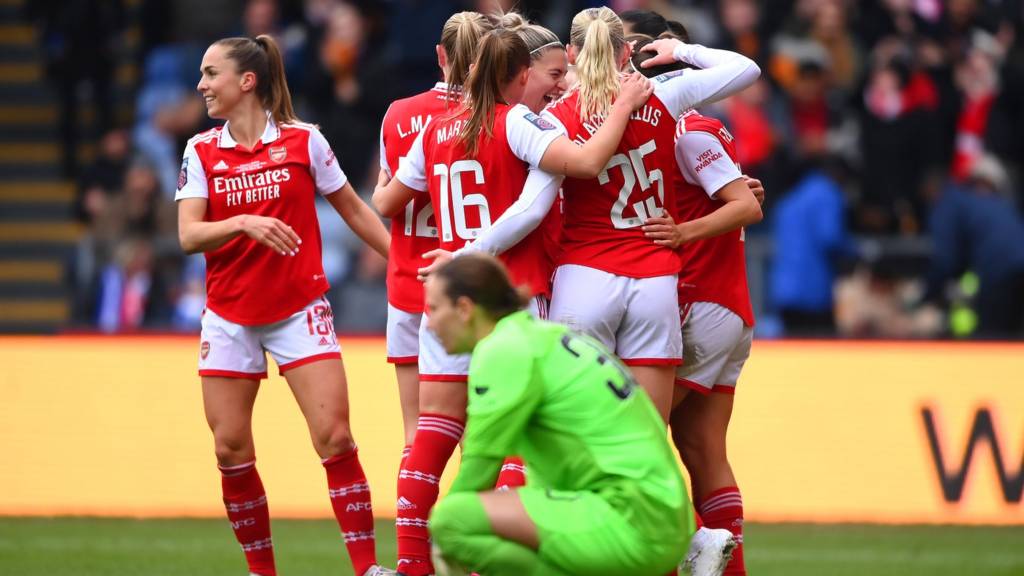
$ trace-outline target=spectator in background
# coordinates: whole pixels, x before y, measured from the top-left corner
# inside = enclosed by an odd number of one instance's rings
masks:
[[[863,198],[857,220],[862,230],[874,233],[897,233],[912,234],[918,232],[923,212],[922,201],[918,195],[926,170],[939,162],[941,155],[936,149],[938,139],[938,92],[928,75],[912,69],[912,63],[901,55],[887,61],[883,56],[871,71],[863,95],[864,108],[861,118],[861,152],[863,160],[861,185]],[[895,46],[902,52],[899,41],[893,40]]]
[[[806,174],[775,206],[772,213],[772,227],[775,244],[775,257],[770,278],[770,298],[775,309],[781,316],[787,336],[822,336],[835,334],[833,311],[833,285],[836,275],[836,259],[852,253],[851,239],[847,236],[845,199],[838,176],[840,169],[837,162],[821,158]]]
[[[191,84],[196,75],[194,71],[186,69],[185,62],[189,61],[190,49],[184,45],[167,45],[152,50],[146,62],[143,83],[136,98],[136,118],[133,133],[135,145],[143,156],[155,167],[163,196],[168,199],[173,198],[177,183],[180,161],[179,140],[195,132],[205,121],[205,112],[202,99],[198,97]]]
[[[1003,166],[993,156],[983,156],[974,162],[965,183],[949,183],[935,200],[930,213],[929,230],[933,242],[932,265],[928,277],[925,301],[944,303],[946,284],[969,270],[979,277],[979,288],[975,301],[978,323],[975,336],[991,338],[1024,337],[1024,223],[1012,200],[1009,178]]]
[[[339,1],[331,9],[325,22],[325,29],[319,45],[319,58],[322,68],[311,80],[308,96],[309,112],[344,164],[343,168],[357,190],[372,189],[367,176],[376,174],[379,126],[388,106],[394,99],[392,75],[377,51],[366,49],[367,23],[359,9],[352,3]]]

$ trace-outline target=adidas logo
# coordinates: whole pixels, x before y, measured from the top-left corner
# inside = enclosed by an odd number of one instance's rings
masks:
[[[397,510],[407,510],[416,509],[417,507],[416,505],[403,496],[398,499],[397,504]]]
[[[327,337],[321,337],[321,338],[318,344],[320,346],[329,346],[330,342],[325,338]]]
[[[213,170],[217,171],[228,170],[229,166],[222,160],[221,160],[216,164],[214,165]]]

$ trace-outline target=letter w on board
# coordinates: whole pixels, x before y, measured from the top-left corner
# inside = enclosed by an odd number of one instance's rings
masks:
[[[960,502],[976,449],[979,444],[986,443],[991,451],[1004,500],[1008,503],[1020,503],[1024,486],[1024,454],[1022,454],[1015,474],[1007,468],[991,413],[987,407],[976,411],[959,467],[955,469],[948,469],[947,458],[944,454],[940,440],[940,431],[931,408],[922,408],[921,413],[931,452],[944,500],[948,502]],[[948,459],[952,460],[956,457],[954,452]]]

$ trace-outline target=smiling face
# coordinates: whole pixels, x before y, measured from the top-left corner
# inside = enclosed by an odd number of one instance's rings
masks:
[[[545,50],[543,54],[532,62],[528,80],[522,101],[533,113],[540,113],[547,105],[561,97],[567,89],[566,77],[568,64],[565,50],[558,47],[553,47]]]
[[[230,113],[244,97],[252,94],[256,86],[256,78],[254,73],[250,72],[239,74],[236,63],[227,57],[228,48],[219,44],[212,44],[204,55],[200,68],[201,76],[197,89],[204,97],[209,117],[217,119],[226,119]]]

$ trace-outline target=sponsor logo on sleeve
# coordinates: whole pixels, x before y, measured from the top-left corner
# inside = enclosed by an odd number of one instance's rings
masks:
[[[181,167],[179,172],[177,184],[177,190],[182,190],[187,183],[188,179],[188,175],[187,170],[189,157],[184,157],[182,161]]]
[[[330,167],[334,163],[336,158],[335,154],[332,149],[328,148],[327,154],[327,158],[325,162],[325,166]]]
[[[660,75],[654,78],[654,80],[660,83],[664,83],[683,74],[686,70],[677,70],[675,71],[669,72]]]
[[[552,130],[556,128],[551,122],[540,116],[534,113],[530,112],[523,117],[528,121],[538,128],[542,130]]]

